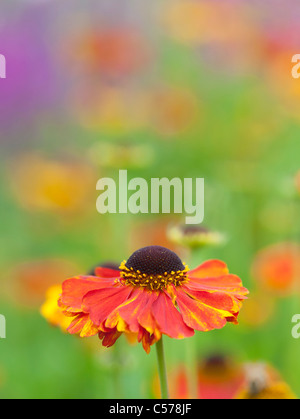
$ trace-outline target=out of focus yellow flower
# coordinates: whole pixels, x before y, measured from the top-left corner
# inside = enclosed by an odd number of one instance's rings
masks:
[[[62,312],[62,311],[58,305],[58,300],[62,292],[61,284],[57,284],[59,285],[54,285],[50,287],[47,291],[46,295],[46,299],[40,309],[41,314],[51,325],[56,327],[60,327],[63,332],[67,332],[67,328],[70,324],[72,319],[71,317],[66,317]]]
[[[235,399],[297,399],[296,396],[287,384],[281,378],[278,372],[274,368],[267,364],[263,363],[250,363],[245,366],[245,385],[237,395]]]
[[[148,123],[147,118],[147,114],[145,106],[145,97],[143,92],[135,91],[133,89],[129,91],[124,88],[118,87],[110,87],[96,84],[88,85],[79,83],[74,90],[70,99],[70,104],[77,119],[83,127],[91,131],[101,131],[107,134],[120,135],[125,135],[137,130],[141,129]]]
[[[95,187],[95,175],[91,167],[86,164],[75,161],[71,161],[53,160],[33,153],[23,155],[13,161],[10,167],[10,176],[15,197],[19,201],[21,205],[31,210],[36,210],[73,213],[84,210],[93,195]]]
[[[284,296],[299,290],[300,280],[300,247],[299,243],[288,242],[272,245],[258,252],[253,262],[252,269],[252,275],[259,286],[280,296]]]
[[[244,23],[250,22],[247,18],[246,10],[243,10],[243,5],[224,3],[219,2],[218,5],[208,0],[199,2],[194,0],[179,1],[167,2],[163,12],[163,23],[169,35],[178,41],[189,44],[213,42],[222,42],[239,41],[242,39],[249,38],[254,31],[253,27]]]

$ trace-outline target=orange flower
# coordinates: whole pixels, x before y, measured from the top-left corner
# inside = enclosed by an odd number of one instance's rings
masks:
[[[276,293],[276,294],[285,295],[292,292],[299,283],[300,271],[300,245],[296,243],[288,242],[285,243],[281,243],[270,246],[260,251],[254,261],[252,268],[252,275],[263,287]]]
[[[62,294],[59,300],[59,304],[65,315],[75,317],[68,329],[69,333],[74,334],[80,333],[81,338],[98,334],[104,346],[111,347],[122,333],[136,333],[146,352],[150,353],[150,346],[160,340],[163,334],[173,338],[180,339],[192,336],[195,330],[204,331],[222,328],[228,322],[237,323],[237,318],[242,302],[248,292],[242,285],[240,278],[229,273],[226,264],[217,260],[211,260],[190,271],[175,253],[168,249],[160,246],[148,246],[134,252],[127,261],[123,261],[120,266],[120,272],[103,268],[96,268],[96,276],[79,276],[68,279],[62,285]]]

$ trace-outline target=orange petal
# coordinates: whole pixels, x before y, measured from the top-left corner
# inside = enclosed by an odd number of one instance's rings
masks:
[[[154,335],[152,335],[143,329],[142,333],[138,338],[139,342],[142,342],[142,345],[146,353],[149,354],[151,345],[155,344],[159,339]]]
[[[185,324],[179,312],[175,307],[170,297],[164,293],[160,293],[158,297],[152,306],[151,312],[161,331],[163,333],[167,335],[172,338],[180,339],[185,337],[189,337],[193,336],[194,332],[192,329]]]
[[[183,286],[182,288],[189,296],[198,301],[206,305],[220,310],[227,311],[231,313],[235,313],[239,311],[241,307],[241,303],[238,299],[231,295],[227,293],[219,291],[195,291]]]
[[[120,277],[120,271],[108,268],[98,267],[96,267],[95,270],[95,276],[102,278],[116,278]]]
[[[108,317],[104,325],[109,328],[113,328],[117,327],[118,331],[128,331],[138,333],[140,325],[139,324],[137,318],[139,314],[143,309],[147,303],[148,294],[144,289],[138,288],[134,289],[128,300],[118,306]]]
[[[188,281],[184,286],[192,290],[215,291],[219,291],[231,294],[232,295],[239,299],[245,299],[245,296],[250,292],[242,286],[242,281],[237,275],[229,274],[217,277],[212,277],[202,278],[198,279],[194,277],[190,278],[190,273],[188,273]]]
[[[188,296],[185,292],[181,290],[177,290],[177,303],[179,307],[181,314],[186,325],[194,329],[202,331],[207,331],[221,328],[225,325],[227,321],[226,317],[231,317],[232,315],[229,311],[222,310],[206,305],[199,301],[195,300]]]
[[[188,276],[191,278],[202,278],[215,277],[228,274],[229,272],[226,264],[223,262],[219,260],[208,260],[194,269],[188,272]]]
[[[99,327],[107,318],[120,304],[124,303],[132,291],[131,287],[123,286],[118,287],[112,287],[93,290],[87,293],[84,297],[82,303],[82,308],[84,312],[89,313],[90,318],[95,325]]]
[[[82,313],[81,313],[77,315],[70,324],[67,330],[70,334],[79,334],[85,326],[89,320],[89,318],[88,314]]]
[[[122,333],[119,332],[115,329],[112,330],[108,332],[102,332],[100,331],[98,335],[100,340],[102,340],[102,345],[106,347],[111,347],[121,335]]]
[[[68,279],[62,283],[62,289],[61,302],[64,306],[71,307],[74,309],[81,309],[82,300],[85,294],[92,290],[94,290],[109,286],[114,284],[113,279],[108,279],[102,280],[99,278],[91,276],[80,276]]]

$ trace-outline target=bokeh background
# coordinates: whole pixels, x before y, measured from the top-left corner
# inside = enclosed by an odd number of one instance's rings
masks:
[[[300,397],[300,341],[292,337],[292,316],[300,311],[299,291],[300,108],[300,82],[291,77],[291,57],[300,51],[300,1],[186,0],[142,1],[138,0],[0,1],[0,52],[7,60],[7,79],[0,79],[1,202],[0,311],[6,318],[6,339],[0,339],[0,398],[142,398],[159,396],[155,349],[147,356],[140,345],[132,344],[122,337],[113,348],[103,350],[97,338],[82,339],[65,334],[61,329],[50,324],[41,312],[48,288],[73,275],[88,272],[95,264],[109,262],[119,263],[140,247],[156,244],[172,248],[193,268],[208,258],[220,258],[228,264],[230,271],[241,277],[251,294],[240,313],[240,324],[208,333],[196,333],[195,337],[184,341],[165,339],[167,365],[174,382],[182,384],[187,370],[192,371],[199,365],[199,380],[192,389],[194,396],[199,384],[202,391],[209,382],[209,394],[218,397],[218,383],[224,382],[227,388],[240,367],[252,363],[263,365],[264,374],[273,368],[296,395]],[[118,178],[119,169],[128,169],[128,177],[205,178],[205,235],[193,236],[193,249],[188,240],[175,240],[169,229],[185,222],[179,215],[98,214],[96,210],[96,181],[102,177]],[[186,396],[180,385],[172,396]]]

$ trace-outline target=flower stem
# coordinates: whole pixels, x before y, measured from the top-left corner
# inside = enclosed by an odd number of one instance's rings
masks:
[[[166,367],[164,353],[163,345],[163,341],[162,336],[161,338],[156,344],[157,357],[158,365],[159,376],[161,389],[161,398],[164,399],[168,399],[169,397],[167,380]]]

